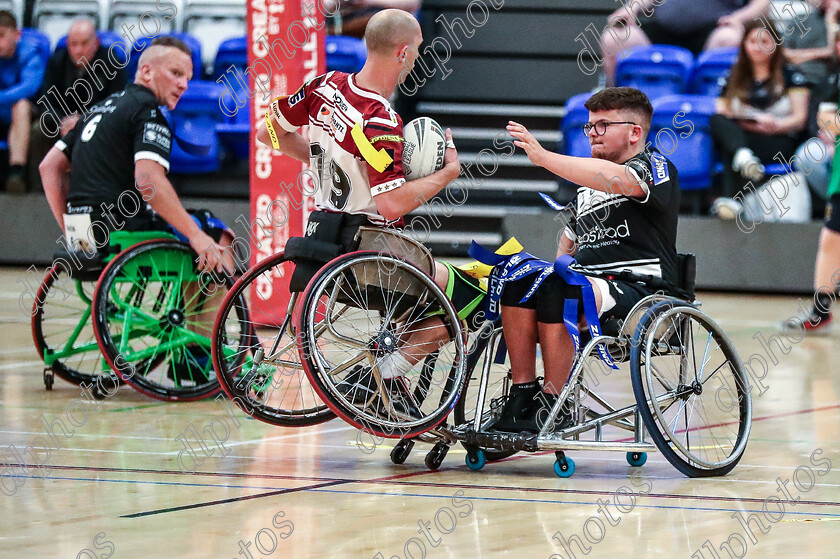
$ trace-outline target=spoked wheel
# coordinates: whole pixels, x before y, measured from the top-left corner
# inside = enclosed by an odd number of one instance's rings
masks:
[[[408,262],[372,251],[360,251],[338,257],[323,267],[310,282],[303,296],[299,321],[299,338],[301,359],[308,377],[330,408],[352,425],[387,438],[409,437],[425,432],[442,422],[455,404],[463,383],[466,361],[463,331],[456,312],[451,303],[430,277]],[[383,370],[404,372],[396,378],[383,380]]]
[[[500,364],[495,363],[496,352],[500,338],[494,323],[486,322],[480,329],[469,334],[467,346],[469,352],[467,360],[467,376],[462,393],[454,409],[454,418],[456,426],[473,423],[478,402],[480,382],[485,364],[490,360],[490,370],[481,423],[482,430],[499,417],[504,402],[512,384],[510,364],[507,358]],[[516,454],[516,450],[503,450],[488,448],[478,449],[468,445],[464,445],[469,455],[480,449],[482,458],[481,468],[486,461],[499,460]]]
[[[154,240],[136,244],[123,251],[110,262],[101,275],[93,301],[94,328],[100,349],[111,367],[125,380],[141,392],[161,400],[194,400],[212,395],[220,390],[211,359],[211,339],[212,327],[222,299],[233,282],[227,275],[198,271],[195,265],[196,255],[188,245],[172,240]]]
[[[721,476],[732,470],[743,455],[751,426],[751,399],[748,381],[735,348],[716,323],[696,308],[665,301],[651,308],[636,328],[631,349],[631,375],[634,392],[644,422],[655,444],[672,465],[689,477]]]
[[[102,376],[113,377],[112,382],[120,382],[105,364],[95,337],[91,317],[91,303],[96,282],[71,278],[66,267],[53,265],[47,271],[36,296],[32,311],[32,331],[34,343],[46,366],[62,379],[77,385],[90,385]]]
[[[293,299],[290,305],[279,308],[270,301],[271,291],[282,288],[288,294],[288,284],[295,265],[279,253],[261,262],[238,280],[224,298],[213,331],[213,362],[219,380],[225,392],[244,411],[256,419],[279,426],[302,426],[318,424],[333,419],[335,415],[320,398],[310,383],[300,363],[295,332],[297,325],[292,322]]]

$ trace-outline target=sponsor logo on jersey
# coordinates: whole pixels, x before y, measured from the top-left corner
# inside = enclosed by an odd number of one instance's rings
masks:
[[[371,143],[374,143],[378,141],[384,141],[401,143],[405,142],[404,138],[400,136],[396,135],[380,135],[372,137],[370,140]]]
[[[668,180],[669,178],[669,174],[666,161],[664,157],[656,153],[651,153],[650,159],[653,164],[654,185],[658,185]]]
[[[350,109],[350,107],[344,96],[338,91],[333,91],[333,101],[336,107],[340,108],[343,111],[348,112]]]
[[[291,108],[304,99],[305,95],[304,87],[306,86],[301,86],[293,95],[288,98],[288,104]]]
[[[171,134],[169,129],[165,126],[156,123],[148,122],[144,124],[143,143],[149,144],[160,148],[164,150],[169,150],[171,146]]]
[[[603,227],[599,224],[578,237],[578,244],[588,244],[597,242],[605,239],[610,239],[625,238],[630,236],[629,226],[626,218],[624,222],[615,227]]]

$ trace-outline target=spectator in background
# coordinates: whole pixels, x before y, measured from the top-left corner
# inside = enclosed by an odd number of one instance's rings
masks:
[[[4,10],[0,12],[0,137],[8,139],[9,163],[9,172],[6,179],[5,188],[7,192],[20,193],[27,191],[24,173],[28,155],[31,112],[29,98],[36,94],[44,73],[44,64],[37,45],[29,41],[20,41],[21,34],[14,16],[11,12]]]
[[[329,34],[353,36],[359,38],[363,38],[368,21],[374,14],[389,8],[399,9],[413,14],[419,10],[421,5],[421,0],[341,0],[339,16],[335,17],[329,28]],[[330,13],[334,11],[338,0],[324,0],[324,10]]]
[[[88,107],[103,100],[113,93],[120,91],[126,86],[126,78],[123,70],[114,68],[108,60],[106,48],[101,46],[98,39],[94,22],[88,19],[79,19],[72,24],[68,32],[66,48],[58,48],[49,59],[43,81],[38,94],[39,104],[36,109],[48,115],[36,118],[31,128],[30,157],[28,167],[29,184],[34,190],[41,183],[38,165],[58,138],[72,130],[82,113],[86,112]],[[45,120],[48,124],[45,131],[41,125]],[[50,127],[59,127],[59,132],[51,131]],[[76,85],[81,80],[85,85]]]
[[[762,161],[771,161],[780,151],[787,161],[794,154],[807,121],[809,90],[794,84],[803,80],[794,78],[791,70],[786,67],[782,49],[777,49],[769,33],[761,33],[765,28],[762,22],[754,21],[747,24],[740,44],[738,57],[730,72],[722,97],[717,102],[717,114],[712,116],[710,122],[713,139],[724,163],[724,174],[721,195],[731,198],[744,184],[743,179],[757,183],[765,177]],[[737,210],[728,205],[720,206],[721,202],[730,200],[717,200],[713,208],[720,217],[732,217]]]
[[[601,37],[601,47],[607,88],[614,85],[614,77],[618,56],[626,49],[654,44],[664,44],[684,47],[691,51],[695,56],[704,50],[737,46],[743,35],[745,25],[764,12],[771,0],[631,0],[608,16],[608,25]]]

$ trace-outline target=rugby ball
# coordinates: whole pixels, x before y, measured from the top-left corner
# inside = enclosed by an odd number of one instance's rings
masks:
[[[410,181],[425,177],[441,169],[444,164],[445,140],[445,133],[438,123],[429,117],[420,117],[407,123],[403,129],[405,142],[403,147],[402,160],[403,168],[406,180]]]

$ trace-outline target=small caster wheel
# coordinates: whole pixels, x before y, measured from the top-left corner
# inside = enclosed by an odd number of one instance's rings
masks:
[[[113,394],[118,385],[116,381],[112,376],[99,376],[91,388],[91,393],[96,400],[103,400]]]
[[[574,473],[575,469],[575,462],[570,458],[566,457],[562,451],[556,452],[556,460],[554,466],[554,470],[557,476],[563,478],[571,477]]]
[[[54,374],[50,369],[45,369],[43,373],[43,380],[45,387],[46,391],[51,391],[53,387],[54,383]]]
[[[629,465],[634,466],[641,466],[645,464],[647,459],[647,453],[643,452],[628,452],[626,455],[626,459]]]
[[[424,461],[427,468],[434,470],[438,469],[442,463],[450,447],[445,443],[439,442],[432,448],[426,456]]]
[[[413,439],[402,439],[395,445],[390,454],[391,461],[395,464],[403,464],[409,455],[415,443]]]
[[[481,449],[477,449],[473,450],[468,450],[465,461],[468,468],[474,471],[480,470],[485,466],[487,461],[485,452]]]

